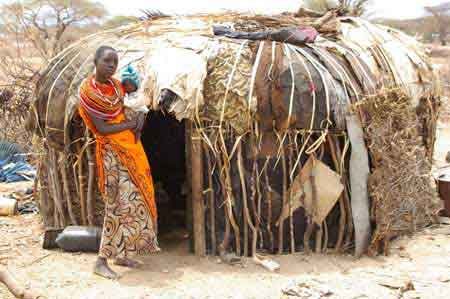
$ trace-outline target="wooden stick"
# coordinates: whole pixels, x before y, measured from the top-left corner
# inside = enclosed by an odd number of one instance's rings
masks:
[[[53,168],[50,157],[50,149],[48,149],[46,158],[47,162],[47,173],[48,191],[49,199],[47,203],[48,203],[51,208],[51,210],[53,214],[53,222],[55,227],[60,227],[61,225],[57,208],[55,201],[56,196],[54,180],[52,173],[52,168]]]
[[[194,243],[193,220],[192,197],[192,175],[191,177],[192,171],[192,145],[191,147],[192,139],[192,123],[189,121],[185,121],[185,135],[185,157],[186,179],[186,185],[187,189],[186,200],[186,209],[185,220],[190,235],[189,242],[189,250],[194,254]]]
[[[257,208],[255,204],[258,191],[257,188],[257,179],[258,175],[257,168],[257,161],[256,152],[253,152],[252,167],[250,178],[250,187],[251,191],[250,196],[250,200],[252,208],[253,213],[256,221],[255,226],[257,232],[260,232],[259,228],[258,213]],[[258,236],[257,236],[253,234],[252,237],[252,256],[256,256],[255,255],[257,248],[257,242]],[[252,151],[256,151],[254,142],[250,142],[250,146]],[[249,140],[253,141],[253,139]]]
[[[344,195],[342,194],[339,199],[340,217],[339,223],[338,238],[335,246],[335,250],[339,253],[342,249],[342,247],[344,239],[346,223],[346,218],[347,218],[344,199]],[[327,139],[330,151],[335,167],[336,171],[340,174],[342,179],[342,171],[340,168],[340,164],[336,153],[335,144],[333,140],[332,141],[333,136],[327,135]]]
[[[322,245],[323,231],[323,227],[321,223],[319,227],[319,228],[316,232],[315,242],[317,243],[315,245],[316,249],[316,253],[321,253],[322,251]],[[320,147],[320,149],[319,160],[323,160],[323,158],[325,151],[325,147],[323,143]],[[314,212],[316,212],[316,208],[318,207],[314,207]],[[317,204],[317,201],[315,201],[315,204]],[[318,200],[317,197],[316,200]],[[315,180],[315,175],[314,178]]]
[[[228,217],[230,221],[231,226],[233,229],[235,239],[237,256],[241,256],[240,230],[238,225],[236,222],[233,212],[232,202],[236,201],[235,200],[232,191],[231,178],[229,168],[228,166],[224,166],[223,170],[225,175],[225,184],[226,190],[225,188],[226,201],[225,201],[227,209]]]
[[[75,190],[77,194],[77,198],[80,198],[80,189],[78,177],[76,164],[75,163],[71,163],[72,165],[72,170],[73,180],[75,187],[76,190]]]
[[[354,227],[351,208],[349,193],[347,174],[348,174],[347,170],[345,168],[341,169],[342,175],[342,182],[344,186],[343,199],[344,197],[344,206],[346,211],[348,228],[347,233],[345,236],[344,248],[350,245],[352,237],[353,237]],[[337,160],[341,162],[342,158],[346,159],[342,156],[339,139],[335,137],[335,141],[336,145],[335,148],[336,150]]]
[[[47,157],[43,157],[41,161],[39,175],[39,186],[40,184],[39,193],[39,198],[40,202],[39,202],[41,213],[43,217],[44,225],[46,227],[53,227],[58,224],[54,222],[54,208],[53,201],[49,199],[49,186]]]
[[[323,252],[325,252],[325,254],[328,250],[328,239],[329,241],[328,225],[326,219],[325,219],[323,224],[324,232],[324,237],[323,248]]]
[[[206,156],[207,161],[208,173],[208,188],[210,212],[210,220],[211,246],[212,255],[216,255],[217,253],[217,246],[215,222],[215,197],[213,184],[212,169],[212,165],[211,156],[208,148],[206,144],[204,142],[203,144],[203,149]]]
[[[268,208],[267,215],[267,224],[266,228],[268,232],[269,236],[269,240],[271,248],[270,252],[273,253],[274,251],[274,238],[273,233],[271,228],[272,226],[272,190],[270,184],[269,177],[267,173],[267,167],[264,171],[265,183],[267,187],[268,190],[267,195],[267,204]]]
[[[243,167],[242,150],[242,143],[240,142],[237,149],[238,161],[238,167],[241,183],[242,192],[242,196],[244,211],[244,222],[245,220],[244,227],[244,256],[248,257],[248,230],[247,233],[247,238],[245,238],[245,227],[250,227],[252,231],[253,239],[252,244],[254,243],[256,248],[257,231],[250,216],[248,206],[247,198],[247,194],[245,178]],[[252,250],[252,256],[256,255],[256,250]]]
[[[42,167],[42,160],[39,160],[37,167],[36,175],[33,186],[33,197],[35,201],[38,197],[39,183],[40,180],[39,179],[41,175]]]
[[[220,245],[219,246],[219,255],[222,256],[226,254],[229,245],[230,233],[231,233],[230,226],[230,222],[228,214],[228,209],[225,209],[225,230],[223,239]]]
[[[287,170],[285,152],[284,148],[283,148],[281,153],[281,157],[283,176],[283,184],[282,203],[282,207],[284,207],[287,203],[288,198],[287,185],[287,175],[288,177]],[[278,240],[278,254],[282,254],[284,248],[283,233],[284,235],[283,229],[284,231],[284,221],[280,221],[279,223]]]
[[[314,227],[314,225],[312,221],[312,217],[309,217],[308,220],[307,227],[304,234],[304,241],[303,239],[304,244],[304,248],[305,254],[309,254],[311,253],[311,249],[309,243]]]
[[[249,256],[248,251],[249,236],[248,225],[249,220],[248,218],[248,214],[244,212],[243,217],[244,218],[243,225],[243,231],[244,243],[243,254],[246,258],[247,257]]]
[[[251,190],[250,201],[254,218],[255,220],[254,225],[256,232],[252,234],[252,255],[254,258],[257,251],[257,242],[259,237],[261,244],[260,248],[263,248],[263,240],[262,231],[260,230],[261,204],[261,195],[259,181],[259,175],[257,155],[257,148],[255,139],[257,139],[257,136],[253,136],[248,138],[248,146],[251,148],[246,152],[251,152],[252,158],[252,164],[253,162],[250,178],[251,182],[250,187]]]
[[[191,175],[192,179],[192,198],[193,220],[194,242],[194,248],[196,256],[206,256],[205,224],[205,210],[203,198],[203,160],[202,141],[198,130],[192,127],[191,134],[191,151],[192,171]]]
[[[75,215],[73,210],[73,206],[71,194],[69,186],[69,184],[67,172],[67,166],[66,164],[67,158],[65,154],[61,154],[60,157],[61,171],[63,183],[64,194],[65,194],[68,210],[70,220],[73,225],[78,225],[78,222]]]
[[[84,169],[83,164],[84,153],[80,146],[79,148],[78,155],[78,174],[79,190],[80,200],[81,218],[81,222],[84,227],[88,224],[87,220],[86,201],[86,197],[84,185],[84,177],[83,173]]]
[[[19,284],[11,275],[6,269],[0,269],[0,282],[4,284],[8,289],[16,298],[23,299],[34,299],[43,298],[43,297],[36,295],[31,292],[26,290],[20,286],[19,285]]]
[[[292,197],[292,188],[289,188],[289,195],[288,193],[289,199],[288,197],[289,203],[289,220],[290,232],[290,236],[291,254],[295,253],[296,249],[295,238],[294,229],[293,218]],[[293,136],[289,135],[289,150],[288,169],[288,173],[291,174],[292,173],[293,161],[293,150],[292,146],[293,146],[291,138]],[[292,186],[292,180],[290,174],[289,177],[289,186]]]
[[[58,171],[59,167],[58,168],[56,157],[56,153],[53,149],[49,149],[49,156],[50,164],[49,173],[52,178],[54,195],[53,197],[55,204],[57,213],[59,214],[59,221],[60,227],[65,227],[66,225],[65,210],[63,204],[63,197],[61,187],[61,183],[59,179]]]
[[[311,253],[311,249],[309,243],[312,233],[314,229],[314,219],[313,221],[316,212],[317,198],[317,188],[315,180],[315,174],[311,173],[310,177],[312,193],[312,211],[310,216],[309,216],[307,228],[304,235],[304,246],[306,255]]]
[[[226,203],[227,199],[226,193],[225,180],[221,174],[219,179],[221,186],[225,208],[224,210],[225,218],[225,231],[223,239],[220,245],[219,246],[219,252],[220,256],[222,256],[226,254],[229,245],[230,233],[231,233],[230,226],[230,219],[228,207]],[[219,165],[219,172],[222,172],[222,164],[221,157],[217,157],[217,161]]]
[[[262,203],[262,197],[260,185],[260,178],[258,161],[256,159],[256,154],[255,156],[255,168],[256,186],[257,204],[257,208],[255,218],[255,224],[256,232],[260,234],[260,239],[261,247],[259,248],[264,248],[262,233],[261,229],[260,228],[261,221]],[[257,243],[258,236],[255,234],[253,237],[253,242],[252,246],[253,256],[255,256],[256,255]],[[253,201],[254,203],[254,199],[253,197]]]
[[[319,228],[316,232],[316,234],[315,239],[316,237],[315,244],[315,252],[318,253],[322,253],[322,244],[323,232],[323,228],[321,224]]]
[[[95,226],[95,196],[94,192],[95,184],[95,164],[92,152],[92,147],[87,145],[86,152],[88,164],[88,179],[87,202],[87,218],[89,226]],[[87,128],[85,134],[86,138],[86,142],[89,143],[90,141],[90,134]]]

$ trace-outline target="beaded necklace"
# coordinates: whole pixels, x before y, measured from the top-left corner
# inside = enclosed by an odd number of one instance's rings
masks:
[[[101,90],[98,87],[96,83],[95,78],[92,78],[92,84],[94,88],[98,93],[98,94],[103,101],[109,103],[111,107],[112,106],[116,105],[120,100],[120,98],[119,93],[115,84],[114,83],[114,82],[109,79],[108,80],[109,83],[113,86],[115,93],[115,100],[113,101],[109,100],[109,98],[103,94]]]

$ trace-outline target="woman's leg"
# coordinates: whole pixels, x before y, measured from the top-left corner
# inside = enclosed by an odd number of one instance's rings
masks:
[[[127,258],[122,258],[118,257],[120,258],[116,258],[114,264],[120,266],[132,268],[137,268],[142,264],[137,261]]]
[[[114,258],[120,254],[121,249],[116,246],[114,240],[116,236],[117,228],[119,221],[115,212],[120,196],[119,192],[120,176],[120,168],[117,159],[110,148],[104,156],[105,183],[106,193],[104,197],[105,203],[105,213],[103,227],[102,238],[101,240],[99,254],[94,267],[94,273],[103,277],[110,279],[116,279],[120,276],[110,268],[108,264],[108,258]]]
[[[119,275],[110,268],[109,266],[106,258],[98,256],[97,260],[94,267],[94,273],[101,276],[105,278],[111,279],[115,279],[119,278]]]
[[[137,268],[141,266],[143,264],[138,261],[132,259],[127,256],[127,253],[126,250],[123,257],[116,257],[114,264],[120,266],[132,268]]]

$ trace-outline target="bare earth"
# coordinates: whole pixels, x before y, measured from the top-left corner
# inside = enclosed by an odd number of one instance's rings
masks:
[[[450,294],[450,225],[443,225],[430,228],[411,237],[405,237],[393,242],[390,257],[364,258],[356,261],[353,257],[332,254],[307,256],[302,254],[272,257],[282,266],[278,273],[272,273],[248,260],[241,266],[231,266],[219,263],[215,257],[198,258],[189,254],[183,232],[174,233],[162,240],[161,245],[164,251],[160,254],[143,258],[145,265],[141,270],[130,270],[118,267],[112,267],[124,276],[117,281],[111,281],[95,276],[91,272],[96,256],[92,254],[75,254],[58,251],[46,251],[41,248],[43,232],[38,215],[13,217],[0,217],[0,263],[7,266],[16,278],[27,287],[49,298],[62,299],[108,299],[181,298],[185,299],[230,298],[260,299],[293,298],[347,298],[351,299],[364,298],[448,298]],[[444,166],[444,156],[450,148],[450,127],[440,125],[436,166]],[[288,296],[284,291],[301,283],[313,296]],[[6,299],[13,297],[0,285],[0,299]],[[323,297],[316,288],[325,288]]]

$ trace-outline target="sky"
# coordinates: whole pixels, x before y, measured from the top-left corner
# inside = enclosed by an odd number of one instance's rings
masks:
[[[97,0],[105,5],[112,15],[134,15],[138,16],[142,15],[140,9],[153,9],[168,13],[178,13],[183,14],[188,13],[207,12],[211,12],[225,9],[241,11],[252,11],[262,13],[273,13],[285,11],[295,11],[299,6],[302,0],[156,0],[152,1],[132,0]],[[392,18],[400,18],[405,19],[419,17],[424,14],[423,7],[425,6],[436,5],[450,0],[373,0],[372,10],[375,17]],[[0,0],[0,4],[12,1],[10,0]]]

